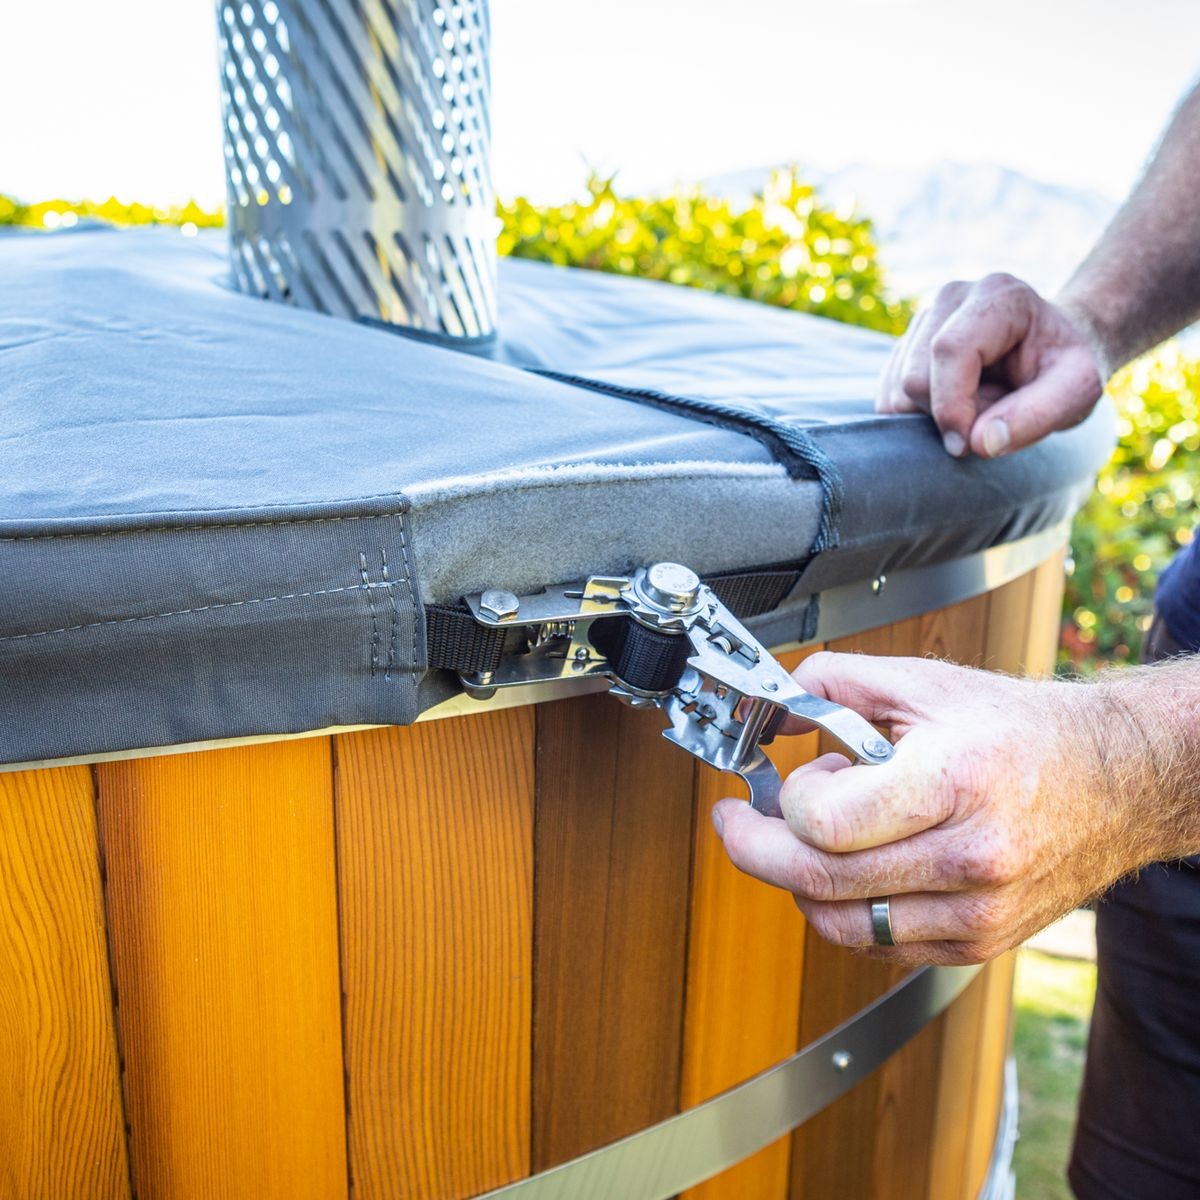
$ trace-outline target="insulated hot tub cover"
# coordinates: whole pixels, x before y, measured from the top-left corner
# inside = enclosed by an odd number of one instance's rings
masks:
[[[455,690],[449,673],[428,669],[425,608],[492,586],[519,592],[671,558],[712,576],[773,566],[787,586],[771,620],[804,637],[822,590],[904,567],[954,559],[1049,528],[1074,513],[1111,446],[1111,415],[1103,408],[1082,426],[998,462],[948,459],[924,416],[875,418],[871,399],[889,339],[822,320],[688,289],[515,261],[501,263],[500,341],[468,353],[433,341],[248,298],[227,288],[224,239],[162,231],[80,230],[62,234],[7,234],[0,245],[0,761],[9,763],[355,724],[407,723]]]

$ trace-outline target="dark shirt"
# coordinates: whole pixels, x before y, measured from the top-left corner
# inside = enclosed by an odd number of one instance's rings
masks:
[[[1194,1200],[1200,1197],[1200,1158],[1196,1151],[1200,1086],[1200,857],[1145,868],[1136,878],[1117,883],[1097,906],[1097,989],[1069,1177],[1075,1196],[1082,1200]],[[1200,649],[1200,549],[1194,540],[1161,576],[1156,595],[1157,616],[1144,645],[1144,662]]]
[[[1198,536],[1186,547],[1179,552],[1160,577],[1156,592],[1156,608],[1175,641],[1187,652],[1196,652],[1200,647],[1200,529]]]

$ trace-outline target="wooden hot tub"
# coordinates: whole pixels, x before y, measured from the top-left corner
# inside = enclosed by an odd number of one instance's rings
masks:
[[[712,802],[736,787],[663,741],[658,720],[597,695],[397,727],[0,774],[0,1086],[0,1194],[13,1197],[470,1197],[533,1174],[663,1120],[773,1066],[857,1013],[898,980],[895,971],[810,938],[788,896],[740,875],[727,861],[707,819]],[[949,1007],[879,1069],[793,1133],[688,1193],[698,1197],[976,1197],[997,1149],[1009,1039],[1011,959],[987,966]],[[974,599],[832,642],[829,647],[892,655],[932,654],[1011,671],[1045,672],[1052,665],[1061,590],[1061,554]],[[775,743],[771,755],[787,770],[816,754],[815,735]]]
[[[0,384],[13,437],[0,440],[0,1190],[2,1200],[454,1200],[506,1188],[512,1197],[967,1200],[1004,1183],[1014,1124],[1005,1090],[1012,963],[899,975],[809,937],[790,897],[735,872],[710,827],[711,803],[740,787],[662,738],[663,716],[564,685],[472,700],[435,660],[434,610],[493,585],[519,592],[668,558],[711,577],[752,568],[779,591],[745,619],[790,665],[819,645],[886,655],[934,654],[1016,673],[1052,668],[1068,521],[1106,447],[1096,421],[998,463],[950,461],[923,418],[874,419],[869,398],[887,340],[824,322],[675,288],[513,263],[501,276],[501,327],[513,336],[498,363],[238,295],[218,285],[223,245],[153,232],[10,238],[0,308]],[[818,753],[816,735],[777,741],[769,752],[784,772]]]

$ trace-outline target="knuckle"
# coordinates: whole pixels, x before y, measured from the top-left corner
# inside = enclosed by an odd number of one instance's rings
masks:
[[[854,842],[854,831],[851,825],[837,809],[826,806],[812,806],[801,799],[794,809],[789,825],[794,821],[793,830],[803,840],[820,850],[835,853],[852,849]]]
[[[840,908],[834,905],[816,905],[810,911],[809,922],[820,936],[832,945],[844,947],[854,945],[857,940],[851,928],[851,924],[846,915]]]
[[[966,351],[969,345],[968,336],[965,331],[951,327],[945,327],[932,337],[930,345],[930,352],[934,359],[940,362],[958,357]]]
[[[837,899],[837,889],[834,877],[828,865],[819,857],[810,853],[798,853],[791,883],[793,892],[813,901],[826,902]]]
[[[1005,272],[994,272],[988,274],[980,280],[979,286],[980,290],[995,292],[1011,290],[1033,291],[1028,285],[1012,274]]]
[[[797,677],[803,672],[807,674],[827,673],[834,667],[839,656],[835,652],[827,650],[821,650],[807,656],[797,669],[793,673],[793,677]]]
[[[906,395],[912,398],[924,398],[928,396],[930,388],[929,371],[916,368],[909,368],[904,371],[901,380],[901,386]]]
[[[958,879],[969,886],[992,888],[1004,886],[1016,881],[1019,874],[1016,854],[1006,839],[994,837],[980,839],[961,854],[957,866]]]
[[[1005,932],[1010,924],[1012,915],[1007,902],[996,894],[979,894],[963,897],[960,901],[960,920],[965,929],[976,935],[998,935]]]
[[[934,297],[934,307],[941,301],[957,302],[969,292],[972,284],[963,280],[952,280],[940,287]]]

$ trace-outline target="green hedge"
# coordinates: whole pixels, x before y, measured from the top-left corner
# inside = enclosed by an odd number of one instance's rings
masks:
[[[890,333],[902,332],[912,315],[911,302],[887,297],[871,220],[851,212],[838,211],[821,201],[814,188],[789,170],[774,173],[762,195],[743,207],[693,189],[663,196],[633,197],[619,195],[611,179],[589,179],[587,201],[556,206],[537,206],[523,198],[500,203],[499,253],[666,281],[752,299]]]
[[[694,189],[651,198],[622,195],[611,180],[590,179],[585,201],[542,207],[521,198],[499,204],[501,253],[618,273],[642,276],[744,297],[891,333],[902,333],[913,313],[911,302],[889,295],[870,220],[830,206],[792,170],[776,172],[761,195],[742,207]],[[1073,570],[1067,581],[1061,661],[1064,668],[1087,671],[1104,661],[1136,660],[1150,617],[1154,579],[1176,549],[1188,541],[1197,518],[1195,483],[1200,477],[1200,360],[1190,360],[1173,344],[1119,373],[1108,389],[1118,408],[1119,444],[1075,526],[1072,541]],[[87,216],[121,224],[221,225],[222,213],[188,205],[162,209],[110,199],[99,204],[55,200],[25,205],[0,194],[0,223],[55,228]]]
[[[1193,526],[1199,521],[1196,487],[1200,482],[1200,360],[1187,358],[1173,342],[1121,371],[1108,386],[1117,409],[1119,443],[1111,459],[1099,476],[1097,488],[1075,522],[1072,538],[1073,569],[1067,581],[1061,662],[1085,671],[1105,661],[1136,661],[1151,617],[1155,579],[1177,549],[1191,540]]]

